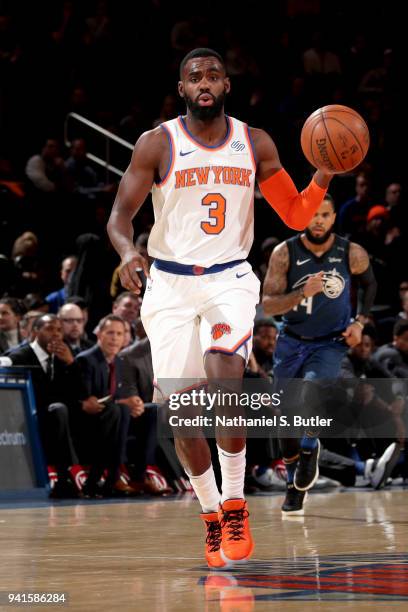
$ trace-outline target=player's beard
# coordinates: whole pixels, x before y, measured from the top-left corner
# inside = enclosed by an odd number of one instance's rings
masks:
[[[330,237],[333,232],[333,227],[332,225],[325,233],[320,236],[313,235],[311,231],[308,227],[306,227],[305,232],[305,233],[307,240],[313,244],[320,245],[325,243]]]
[[[195,119],[202,121],[206,121],[214,119],[222,114],[226,95],[225,91],[216,97],[210,94],[214,100],[213,106],[200,106],[198,102],[189,97],[190,96],[185,95],[185,101],[188,108]]]

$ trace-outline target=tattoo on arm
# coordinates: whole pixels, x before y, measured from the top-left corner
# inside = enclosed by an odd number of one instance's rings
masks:
[[[370,263],[369,259],[368,254],[364,248],[359,245],[355,243],[350,243],[349,256],[349,263],[351,272],[354,276],[362,273],[368,269]]]
[[[304,297],[302,289],[298,289],[289,293],[285,293],[287,286],[287,274],[289,266],[289,252],[286,243],[280,243],[274,250],[271,256],[263,288],[263,297],[262,301],[264,309],[266,315],[273,315],[284,314],[300,303]]]

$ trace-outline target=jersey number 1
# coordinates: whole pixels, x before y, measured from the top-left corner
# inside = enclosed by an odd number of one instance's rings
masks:
[[[220,193],[209,193],[202,199],[201,204],[205,206],[210,206],[209,215],[210,220],[201,222],[201,227],[204,232],[208,234],[220,234],[225,227],[226,200]],[[211,207],[212,205],[216,206]]]

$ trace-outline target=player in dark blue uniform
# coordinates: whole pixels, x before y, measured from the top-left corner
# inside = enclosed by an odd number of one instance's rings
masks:
[[[375,297],[376,284],[367,253],[362,247],[335,234],[333,228],[336,217],[333,200],[328,193],[305,232],[278,245],[272,253],[264,284],[263,303],[265,315],[283,315],[282,320],[283,325],[278,337],[274,359],[274,379],[302,378],[307,381],[336,378],[339,374],[341,361],[348,348],[361,342],[362,331]],[[318,476],[318,460],[320,446],[317,427],[306,430],[301,442],[295,438],[281,439],[282,452],[288,475],[288,485],[286,499],[281,509],[285,512],[302,512],[305,492],[313,486]],[[357,315],[352,320],[350,293],[351,276],[357,276],[360,288]],[[312,399],[314,385],[310,383],[304,389],[303,398],[308,401],[307,389]]]

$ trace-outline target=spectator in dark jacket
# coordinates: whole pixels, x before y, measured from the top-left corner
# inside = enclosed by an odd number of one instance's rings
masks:
[[[28,344],[11,352],[9,356],[13,364],[19,366],[25,366],[30,369],[34,390],[40,434],[48,465],[55,465],[58,479],[51,493],[51,497],[78,497],[78,491],[70,477],[69,468],[78,464],[78,460],[71,430],[72,418],[72,409],[75,399],[73,392],[80,384],[78,368],[67,345],[63,341],[63,335],[61,323],[55,315],[45,314],[36,319],[33,325],[33,330],[36,335],[36,339]]]

